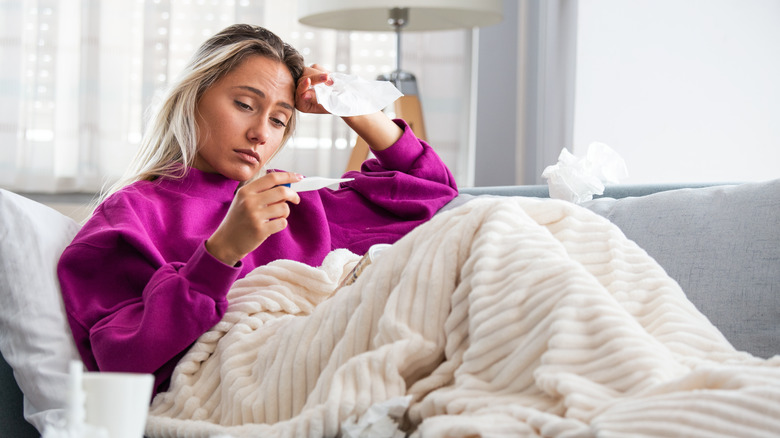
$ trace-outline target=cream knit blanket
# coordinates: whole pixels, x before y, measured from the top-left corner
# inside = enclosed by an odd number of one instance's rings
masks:
[[[149,437],[205,437],[221,435],[240,437],[337,437],[343,421],[363,415],[372,405],[407,394],[412,399],[401,428],[424,437],[503,436],[588,437],[611,436],[776,436],[780,431],[780,355],[767,361],[734,350],[718,330],[687,300],[683,292],[655,261],[604,218],[572,204],[554,200],[482,197],[440,214],[379,255],[352,286],[337,287],[359,258],[346,250],[333,251],[319,269],[284,260],[257,269],[231,289],[229,309],[222,322],[201,337],[176,367],[170,391],[155,397],[147,425]]]

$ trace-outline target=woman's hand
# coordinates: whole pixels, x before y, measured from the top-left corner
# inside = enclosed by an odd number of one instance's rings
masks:
[[[295,173],[275,172],[266,175],[245,185],[238,190],[225,217],[217,229],[206,242],[207,251],[226,264],[233,266],[262,243],[271,235],[287,227],[287,218],[290,212],[288,201],[297,204],[301,201],[299,195],[289,188],[281,185],[300,181],[303,177]]]
[[[328,71],[321,68],[317,63],[309,67],[305,67],[303,74],[299,80],[297,86],[295,103],[298,110],[305,113],[326,114],[329,112],[317,102],[316,94],[312,86],[322,83],[328,85],[332,85],[333,81]]]
[[[373,151],[381,151],[393,145],[404,132],[391,120],[382,111],[360,116],[343,117],[343,119],[369,146]],[[310,67],[305,67],[303,74],[298,82],[296,90],[296,108],[302,112],[322,114],[329,113],[317,101],[315,92],[312,87],[317,84],[322,83],[332,86],[333,82],[328,71],[315,64]]]

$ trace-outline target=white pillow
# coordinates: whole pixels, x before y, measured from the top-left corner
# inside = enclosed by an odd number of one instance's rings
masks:
[[[56,273],[56,264],[62,252],[79,230],[79,225],[73,220],[46,206],[0,188],[0,350],[5,360],[12,368],[17,382],[24,395],[24,417],[41,432],[46,424],[58,424],[64,417],[67,393],[68,366],[71,360],[80,360],[65,314]]]

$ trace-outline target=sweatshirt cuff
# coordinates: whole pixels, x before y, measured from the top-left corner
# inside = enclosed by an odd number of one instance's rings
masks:
[[[372,151],[372,152],[382,167],[389,170],[395,170],[405,172],[409,171],[416,160],[423,155],[424,150],[422,140],[418,139],[409,126],[403,119],[395,119],[393,120],[403,131],[402,136],[390,147],[381,151]]]
[[[240,262],[235,266],[229,266],[217,259],[206,250],[204,242],[198,246],[195,252],[180,272],[189,281],[192,288],[204,294],[212,297],[216,301],[225,300],[228,291],[232,285],[237,279],[241,271],[242,262]]]

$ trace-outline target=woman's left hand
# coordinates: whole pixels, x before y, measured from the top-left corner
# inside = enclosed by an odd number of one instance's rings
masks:
[[[309,67],[305,67],[303,74],[298,82],[296,90],[296,108],[300,111],[305,113],[326,114],[329,112],[317,102],[316,94],[312,86],[322,83],[328,85],[332,85],[333,81],[328,71],[321,68],[317,63]]]
[[[369,146],[373,151],[381,151],[391,146],[400,138],[403,133],[402,129],[388,118],[381,110],[376,113],[342,118]],[[315,63],[310,67],[305,67],[303,74],[298,82],[296,90],[296,107],[299,111],[307,113],[328,114],[329,112],[317,102],[315,90],[311,87],[317,84],[324,83],[329,86],[334,84],[329,72]]]

